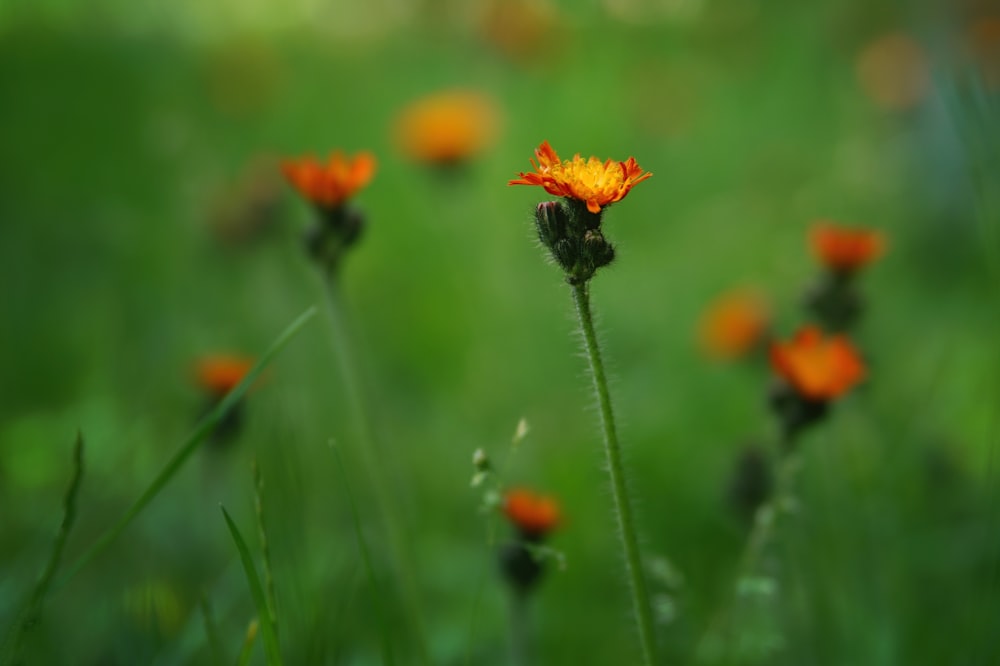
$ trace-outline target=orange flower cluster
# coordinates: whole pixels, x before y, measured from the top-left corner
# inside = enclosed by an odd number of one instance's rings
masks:
[[[547,193],[585,202],[588,210],[594,214],[601,213],[601,208],[623,199],[635,185],[653,176],[640,168],[633,156],[623,163],[609,159],[604,162],[593,156],[586,160],[577,153],[572,160],[562,161],[548,142],[544,141],[535,151],[536,159],[531,160],[535,172],[519,173],[519,178],[509,181],[508,185],[541,185]]]
[[[333,151],[325,165],[314,157],[310,156],[283,162],[282,169],[287,180],[303,197],[318,207],[325,209],[335,209],[339,207],[371,181],[375,173],[376,163],[374,156],[367,152],[358,153],[352,160],[339,151]]]
[[[808,326],[799,331],[789,343],[775,342],[771,348],[771,360],[774,370],[793,387],[802,397],[815,402],[824,402],[841,396],[865,377],[865,367],[857,351],[845,336],[832,336],[825,339],[819,328]]]
[[[516,488],[507,492],[504,498],[503,511],[510,521],[524,534],[534,537],[542,537],[555,528],[560,521],[560,511],[557,503],[553,499],[522,488]]]
[[[767,333],[770,323],[770,311],[763,297],[755,291],[744,289],[728,293],[713,304],[702,318],[699,331],[699,338],[706,351],[712,356],[722,359],[733,359],[747,354],[761,343]]]
[[[195,365],[195,379],[197,384],[208,393],[221,397],[228,393],[238,385],[255,364],[254,359],[227,355],[218,355],[201,358]]]
[[[396,141],[403,153],[417,162],[441,165],[455,164],[471,159],[491,145],[496,136],[499,114],[493,101],[484,95],[469,91],[456,90],[439,93],[419,99],[404,109],[398,117],[396,127]]]
[[[880,232],[864,229],[854,229],[836,226],[828,223],[820,223],[813,228],[810,235],[810,242],[814,253],[821,262],[835,272],[849,273],[858,270],[882,255],[885,247],[885,240]]]

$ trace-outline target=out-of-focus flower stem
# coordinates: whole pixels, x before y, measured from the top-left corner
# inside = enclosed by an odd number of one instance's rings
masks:
[[[409,617],[419,663],[426,665],[430,663],[414,565],[407,549],[400,517],[386,478],[386,469],[378,449],[370,412],[352,344],[352,333],[345,310],[336,270],[322,271],[334,352],[342,374],[350,410],[354,414],[356,431],[361,457],[374,494],[378,512],[382,517],[392,560],[400,577],[406,613]]]
[[[652,614],[627,487],[607,381],[591,312],[588,283],[573,285],[574,299],[585,343],[595,391],[599,403],[608,470],[610,475],[615,512],[623,548],[641,646],[644,665],[651,666],[654,662],[654,640]]]

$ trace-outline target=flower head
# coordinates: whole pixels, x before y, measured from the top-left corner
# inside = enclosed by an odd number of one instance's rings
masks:
[[[479,93],[469,91],[455,90],[435,94],[417,100],[404,109],[398,117],[396,125],[396,140],[402,152],[415,161],[432,164],[445,165],[463,162],[475,156],[491,145],[496,136],[499,116],[495,103],[489,98]]]
[[[585,160],[578,153],[569,161],[562,161],[546,140],[535,151],[536,159],[531,160],[535,172],[519,173],[520,178],[509,181],[508,185],[540,185],[550,194],[584,202],[589,212],[596,215],[602,207],[622,200],[635,185],[649,178],[652,174],[640,168],[633,156],[623,163],[609,159],[604,162],[593,156]]]
[[[521,488],[509,490],[504,496],[503,511],[514,526],[527,536],[537,538],[543,537],[557,526],[560,520],[560,511],[557,503],[552,498],[536,494],[532,491]]]
[[[859,54],[856,61],[856,72],[861,87],[877,107],[885,111],[904,111],[914,107],[926,98],[931,89],[931,72],[926,52],[917,41],[903,33],[891,33],[878,38],[866,46]]]
[[[722,359],[732,359],[745,355],[760,344],[766,334],[770,321],[770,313],[765,299],[757,292],[746,289],[729,292],[713,303],[703,316],[699,327],[699,337],[703,347],[710,355]]]
[[[215,356],[208,356],[198,360],[195,366],[195,379],[197,384],[208,393],[214,396],[221,397],[228,393],[240,383],[256,362],[249,358],[226,355],[217,355]]]
[[[803,398],[815,402],[824,402],[841,396],[865,377],[865,367],[857,351],[847,338],[841,335],[824,338],[820,330],[813,326],[807,326],[799,331],[789,343],[775,342],[771,348],[771,360],[774,370],[793,387]]]
[[[314,157],[309,156],[294,160],[287,160],[282,163],[282,170],[289,183],[306,199],[320,208],[327,210],[339,208],[352,196],[367,185],[373,178],[376,167],[375,157],[369,152],[358,153],[352,160],[339,151],[333,151],[325,165]]]
[[[841,273],[852,273],[878,258],[884,252],[885,242],[883,235],[879,232],[866,229],[854,229],[837,226],[827,223],[819,223],[810,232],[810,242],[814,253],[821,262],[833,271]]]

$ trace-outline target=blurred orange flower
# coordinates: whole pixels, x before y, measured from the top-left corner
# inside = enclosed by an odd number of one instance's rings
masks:
[[[376,163],[374,156],[368,152],[360,152],[352,160],[339,151],[333,151],[325,165],[314,157],[309,156],[294,160],[287,160],[282,163],[282,170],[289,183],[306,199],[317,206],[326,209],[334,209],[339,207],[371,181],[375,173]]]
[[[521,488],[516,488],[508,491],[504,497],[503,511],[511,522],[524,534],[535,537],[542,537],[556,527],[560,521],[560,510],[555,500],[549,497],[536,494],[532,491]]]
[[[866,46],[857,57],[856,70],[862,89],[877,106],[886,111],[901,111],[911,108],[921,102],[928,94],[931,83],[930,70],[924,50],[914,39],[904,33],[891,33],[878,38]]]
[[[882,255],[885,248],[885,238],[880,232],[867,229],[855,229],[833,225],[829,223],[817,223],[810,232],[810,243],[815,256],[831,270],[844,273],[856,271]]]
[[[508,185],[541,185],[548,193],[585,202],[589,211],[594,214],[600,213],[601,207],[622,200],[635,185],[653,176],[639,167],[633,156],[625,162],[617,162],[610,159],[604,162],[593,156],[586,161],[577,153],[571,161],[562,161],[548,142],[544,141],[535,151],[536,159],[530,160],[536,171],[527,173],[519,173],[520,178],[509,181]]]
[[[967,34],[967,48],[982,74],[983,80],[987,86],[994,89],[1000,86],[1000,16],[988,16],[977,19],[970,27]]]
[[[865,367],[858,353],[846,336],[839,335],[825,338],[820,330],[814,326],[803,327],[788,343],[776,342],[771,345],[771,365],[779,375],[795,388],[800,395],[808,400],[821,402],[840,397],[865,377]]]
[[[699,329],[699,338],[703,347],[711,356],[722,359],[732,359],[745,355],[759,345],[767,334],[770,322],[770,310],[766,301],[758,292],[748,289],[739,289],[725,294],[713,303],[702,317]]]
[[[243,357],[227,355],[206,356],[196,362],[194,371],[196,383],[208,393],[221,397],[228,393],[239,384],[255,364],[255,360]]]
[[[481,31],[485,39],[505,55],[528,64],[537,64],[539,60],[544,60],[544,56],[556,52],[559,42],[559,23],[555,8],[544,0],[487,0],[481,20]]]
[[[455,90],[442,92],[419,99],[403,109],[396,121],[395,133],[397,144],[404,154],[418,162],[442,165],[448,165],[466,161],[481,153],[492,144],[496,137],[499,121],[499,113],[495,103],[485,95],[471,91]]]

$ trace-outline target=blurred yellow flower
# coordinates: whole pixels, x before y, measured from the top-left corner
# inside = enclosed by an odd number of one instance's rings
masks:
[[[282,163],[282,170],[287,180],[303,197],[318,207],[326,209],[334,209],[339,207],[371,181],[375,173],[376,163],[374,156],[368,152],[360,152],[352,160],[339,151],[333,151],[325,165],[310,155],[296,160],[287,160]]]
[[[454,90],[441,92],[418,99],[403,109],[397,118],[395,128],[395,139],[400,150],[408,157],[418,162],[439,165],[450,165],[467,161],[477,156],[492,145],[496,138],[499,124],[499,112],[495,103],[489,97],[473,91]]]
[[[650,172],[644,172],[632,156],[625,162],[619,162],[609,159],[603,163],[593,156],[586,160],[577,154],[570,161],[562,161],[548,142],[544,141],[535,151],[536,159],[531,160],[535,172],[519,173],[520,178],[509,181],[508,185],[541,185],[548,193],[585,202],[590,213],[599,214],[602,207],[623,199],[634,186],[652,176]]]

